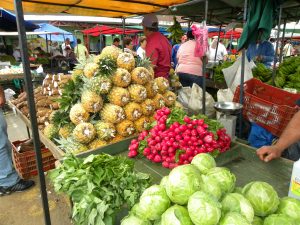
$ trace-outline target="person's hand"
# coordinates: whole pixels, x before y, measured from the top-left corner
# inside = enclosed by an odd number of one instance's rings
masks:
[[[3,107],[4,106],[6,102],[5,97],[4,95],[0,94],[0,107]]]
[[[274,145],[272,146],[264,146],[257,150],[257,152],[256,152],[259,158],[263,161],[268,162],[272,160],[280,157],[283,151]]]

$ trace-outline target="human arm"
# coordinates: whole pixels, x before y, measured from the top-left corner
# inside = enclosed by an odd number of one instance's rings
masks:
[[[291,145],[299,140],[300,140],[300,134],[299,130],[300,124],[300,111],[298,111],[293,117],[290,121],[280,137],[276,144],[272,146],[265,146],[259,149],[258,148],[257,154],[262,161],[268,162],[274,159],[279,158],[284,150]]]
[[[4,90],[2,86],[0,86],[0,107],[3,107],[4,106],[6,101],[5,98]]]

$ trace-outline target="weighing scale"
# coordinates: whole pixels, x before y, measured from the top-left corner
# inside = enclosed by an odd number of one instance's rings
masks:
[[[236,127],[237,116],[241,111],[243,107],[241,104],[233,102],[216,102],[214,105],[215,110],[221,113],[221,115],[219,121],[221,123],[222,123],[227,132],[227,133],[231,138],[233,140],[235,139],[235,135]]]

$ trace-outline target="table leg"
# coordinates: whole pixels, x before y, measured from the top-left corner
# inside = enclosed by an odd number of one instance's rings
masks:
[[[29,140],[31,136],[30,134],[30,131],[28,126],[26,126],[28,136]]]

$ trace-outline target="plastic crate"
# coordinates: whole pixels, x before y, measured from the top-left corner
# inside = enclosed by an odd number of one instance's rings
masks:
[[[254,122],[266,129],[274,135],[279,137],[293,116],[300,108],[296,105],[296,100],[300,99],[300,94],[294,94],[272,86],[264,83],[256,79],[252,79],[244,83],[244,95],[243,114],[244,118],[250,121],[250,122]],[[240,94],[240,86],[238,86],[235,92],[233,102],[239,102]]]
[[[15,167],[15,168],[18,173],[23,179],[27,179],[31,177],[36,176],[38,173],[36,163],[35,153],[34,149],[20,153],[17,150],[17,149],[19,145],[28,140],[24,140],[22,141],[18,141],[12,142],[13,159]],[[48,149],[44,147],[41,150],[42,154],[43,170],[45,172],[51,169],[55,168],[55,163],[56,159],[53,156],[49,149]]]

